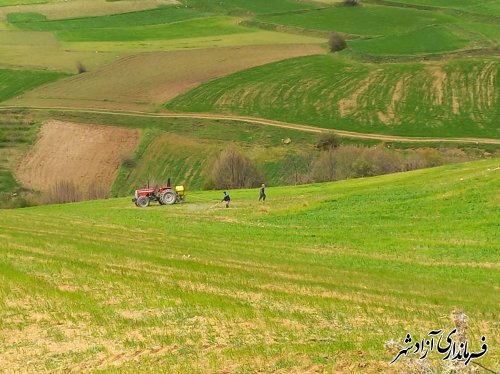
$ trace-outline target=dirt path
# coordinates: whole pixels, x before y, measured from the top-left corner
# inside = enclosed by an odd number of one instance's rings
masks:
[[[204,119],[236,121],[261,125],[278,127],[314,133],[322,133],[332,131],[339,136],[344,137],[362,139],[370,139],[391,142],[426,143],[460,143],[489,144],[500,145],[500,139],[482,138],[473,138],[469,137],[461,138],[418,137],[407,137],[391,135],[352,132],[343,130],[328,129],[305,125],[291,123],[246,116],[231,115],[204,113],[176,113],[170,112],[156,113],[152,113],[137,111],[99,110],[87,108],[47,107],[32,107],[28,110],[44,111],[48,110],[64,112],[79,113],[99,113],[126,116],[132,116],[156,118],[181,118]],[[18,107],[12,106],[0,107],[0,111],[5,110],[19,109]]]

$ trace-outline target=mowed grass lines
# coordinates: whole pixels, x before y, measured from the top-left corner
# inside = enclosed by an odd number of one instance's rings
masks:
[[[67,74],[59,72],[24,70],[0,69],[0,101],[4,101],[14,97],[34,88],[67,76]]]
[[[1,211],[0,302],[2,340],[1,367],[13,371],[43,371],[92,370],[100,372],[206,372],[289,371],[401,372],[404,368],[387,364],[394,357],[384,349],[384,343],[392,338],[401,342],[408,331],[418,340],[434,328],[449,331],[454,327],[448,316],[454,308],[463,309],[469,318],[469,350],[479,351],[480,337],[485,334],[490,348],[499,344],[498,312],[499,256],[498,215],[499,159],[330,184],[269,189],[266,204],[257,203],[258,191],[232,191],[232,208],[213,207],[220,197],[219,191],[190,194],[187,204],[139,209],[126,199]],[[479,362],[498,371],[498,353],[492,348]],[[442,361],[434,351],[427,362]]]
[[[432,64],[392,64],[380,65],[360,64],[328,56],[313,56],[288,60],[251,69],[209,82],[173,99],[166,107],[173,110],[236,113],[336,129],[350,130],[360,132],[415,136],[498,137],[499,103],[499,65],[497,60],[458,60],[446,63]]]

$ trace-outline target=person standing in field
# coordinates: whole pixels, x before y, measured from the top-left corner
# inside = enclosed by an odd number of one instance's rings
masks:
[[[227,209],[228,207],[229,209],[229,205],[231,200],[229,195],[225,190],[224,193],[223,191],[224,195],[224,196],[222,200],[220,201],[222,202],[224,201]]]
[[[261,201],[261,199],[264,203],[266,199],[265,188],[265,184],[262,184],[259,190],[259,201]]]

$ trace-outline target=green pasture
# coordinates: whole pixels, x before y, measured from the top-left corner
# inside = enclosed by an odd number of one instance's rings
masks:
[[[1,113],[0,118],[0,206],[7,198],[4,194],[8,195],[22,188],[18,183],[13,175],[13,170],[20,158],[29,148],[35,140],[39,128],[38,123],[26,114]]]
[[[51,2],[55,2],[57,0],[0,0],[0,7],[6,6],[19,5],[38,4]]]
[[[65,20],[47,21],[43,15],[34,13],[10,13],[7,18],[10,23],[23,30],[55,32],[59,39],[72,42],[101,41],[126,41],[170,39],[176,39],[190,37],[194,38],[198,37],[249,32],[250,29],[238,27],[234,19],[227,17],[211,17],[203,18],[202,14],[186,8],[168,7],[162,7],[157,9],[108,16],[90,17]]]
[[[311,2],[306,2],[295,0],[254,0],[250,1],[244,0],[223,0],[219,1],[205,0],[181,0],[182,3],[192,8],[213,12],[239,14],[251,13],[258,14],[269,13],[288,12],[314,8],[316,6]]]
[[[492,16],[500,16],[500,4],[495,0],[463,0],[459,1],[449,0],[395,0],[390,3],[400,4],[404,6],[405,4],[416,5],[422,5],[426,6],[446,8]]]
[[[65,73],[59,72],[27,70],[0,69],[0,101],[4,101],[21,94],[34,88],[57,80],[69,75]]]
[[[258,16],[257,19],[266,22],[310,29],[329,31],[335,31],[349,34],[367,36],[379,36],[400,34],[430,26],[437,25],[452,24],[458,22],[455,17],[440,13],[404,8],[368,5],[361,7],[331,7],[323,9],[291,14],[268,15]]]
[[[237,113],[327,128],[349,130],[358,132],[416,136],[459,137],[485,137],[498,138],[499,102],[498,59],[458,60],[433,64],[416,63],[400,64],[360,64],[353,61],[332,56],[312,56],[287,60],[250,69],[208,82],[177,97],[166,104],[166,108],[175,111]]]
[[[266,204],[257,203],[258,190],[231,191],[232,202],[229,210],[216,205],[222,192],[188,193],[186,204],[137,209],[128,198],[0,211],[0,299],[1,359],[11,371],[87,371],[103,373],[122,372],[274,372],[338,371],[401,372],[404,367],[387,365],[394,356],[383,347],[391,338],[402,343],[406,332],[418,340],[434,329],[453,330],[450,313],[457,308],[467,313],[469,350],[480,351],[480,336],[485,335],[490,349],[478,362],[498,372],[498,298],[500,242],[498,220],[499,159],[372,178],[288,188],[269,188]],[[438,366],[443,356],[431,351],[426,362]]]
[[[470,41],[459,37],[446,26],[438,26],[434,27],[430,26],[425,28],[398,35],[391,35],[379,38],[349,41],[349,48],[355,51],[366,53],[373,55],[403,55],[426,54],[449,52],[465,48],[470,45]]]
[[[169,24],[148,26],[112,28],[108,29],[103,28],[93,29],[82,29],[66,30],[57,32],[57,36],[62,40],[72,42],[101,41],[111,41],[115,42],[128,41],[159,40],[184,39],[187,35],[191,38],[237,34],[248,32],[253,32],[254,30],[238,26],[234,19],[227,17],[209,17],[205,18],[190,20]]]
[[[191,9],[173,6],[165,6],[154,9],[120,14],[57,20],[49,20],[41,14],[37,13],[10,13],[7,17],[7,21],[19,28],[34,31],[55,31],[87,29],[114,28],[121,28],[146,26],[173,23],[193,18],[198,18],[204,16],[204,14]]]

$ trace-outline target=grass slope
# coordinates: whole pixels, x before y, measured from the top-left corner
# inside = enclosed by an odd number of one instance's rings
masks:
[[[41,14],[37,13],[9,13],[6,20],[19,28],[34,31],[57,31],[79,29],[119,28],[128,27],[134,24],[134,27],[163,24],[182,21],[188,19],[202,17],[203,13],[184,8],[169,6],[149,10],[119,14],[94,17],[87,17],[58,20],[49,20]]]
[[[360,132],[415,136],[463,137],[470,136],[499,138],[498,126],[500,102],[498,77],[500,65],[497,60],[460,60],[435,64],[414,63],[408,64],[362,64],[332,56],[312,56],[283,61],[239,72],[204,84],[175,98],[166,105],[167,109],[183,111],[218,112],[244,114],[335,129],[351,130]]]
[[[242,13],[255,13],[257,14],[268,13],[287,12],[314,8],[313,3],[304,2],[297,0],[254,0],[250,1],[244,0],[222,0],[218,1],[206,0],[181,0],[182,3],[190,7],[206,11],[237,14]]]
[[[15,179],[12,172],[13,168],[24,153],[35,140],[39,126],[37,122],[25,115],[6,114],[2,113],[0,120],[0,206],[6,196],[4,194],[9,194],[18,191],[21,187]]]
[[[220,197],[218,192],[191,194],[183,205],[137,209],[126,199],[1,211],[0,230],[0,305],[2,341],[0,360],[4,369],[37,371],[91,370],[102,373],[121,372],[221,372],[334,370],[351,372],[366,371],[400,372],[403,368],[387,366],[393,355],[385,351],[383,344],[391,338],[401,342],[408,331],[418,340],[433,329],[451,330],[453,326],[448,316],[454,308],[462,308],[469,317],[469,349],[479,351],[480,337],[485,334],[489,347],[498,346],[498,285],[500,281],[498,219],[499,159],[394,175],[329,184],[269,189],[266,205],[257,203],[257,191],[233,191],[233,208],[210,208]],[[493,348],[479,362],[498,371],[498,353]],[[442,358],[433,352],[427,360],[437,362]]]
[[[349,34],[368,36],[376,36],[391,35],[403,33],[437,24],[445,24],[457,22],[456,18],[443,14],[395,7],[375,6],[368,5],[361,7],[334,7],[291,14],[267,15],[257,17],[257,19],[262,21],[310,29],[341,32]]]
[[[58,72],[39,71],[29,70],[0,69],[0,102],[7,100],[21,94],[34,88],[59,79],[68,75],[69,74]]]

